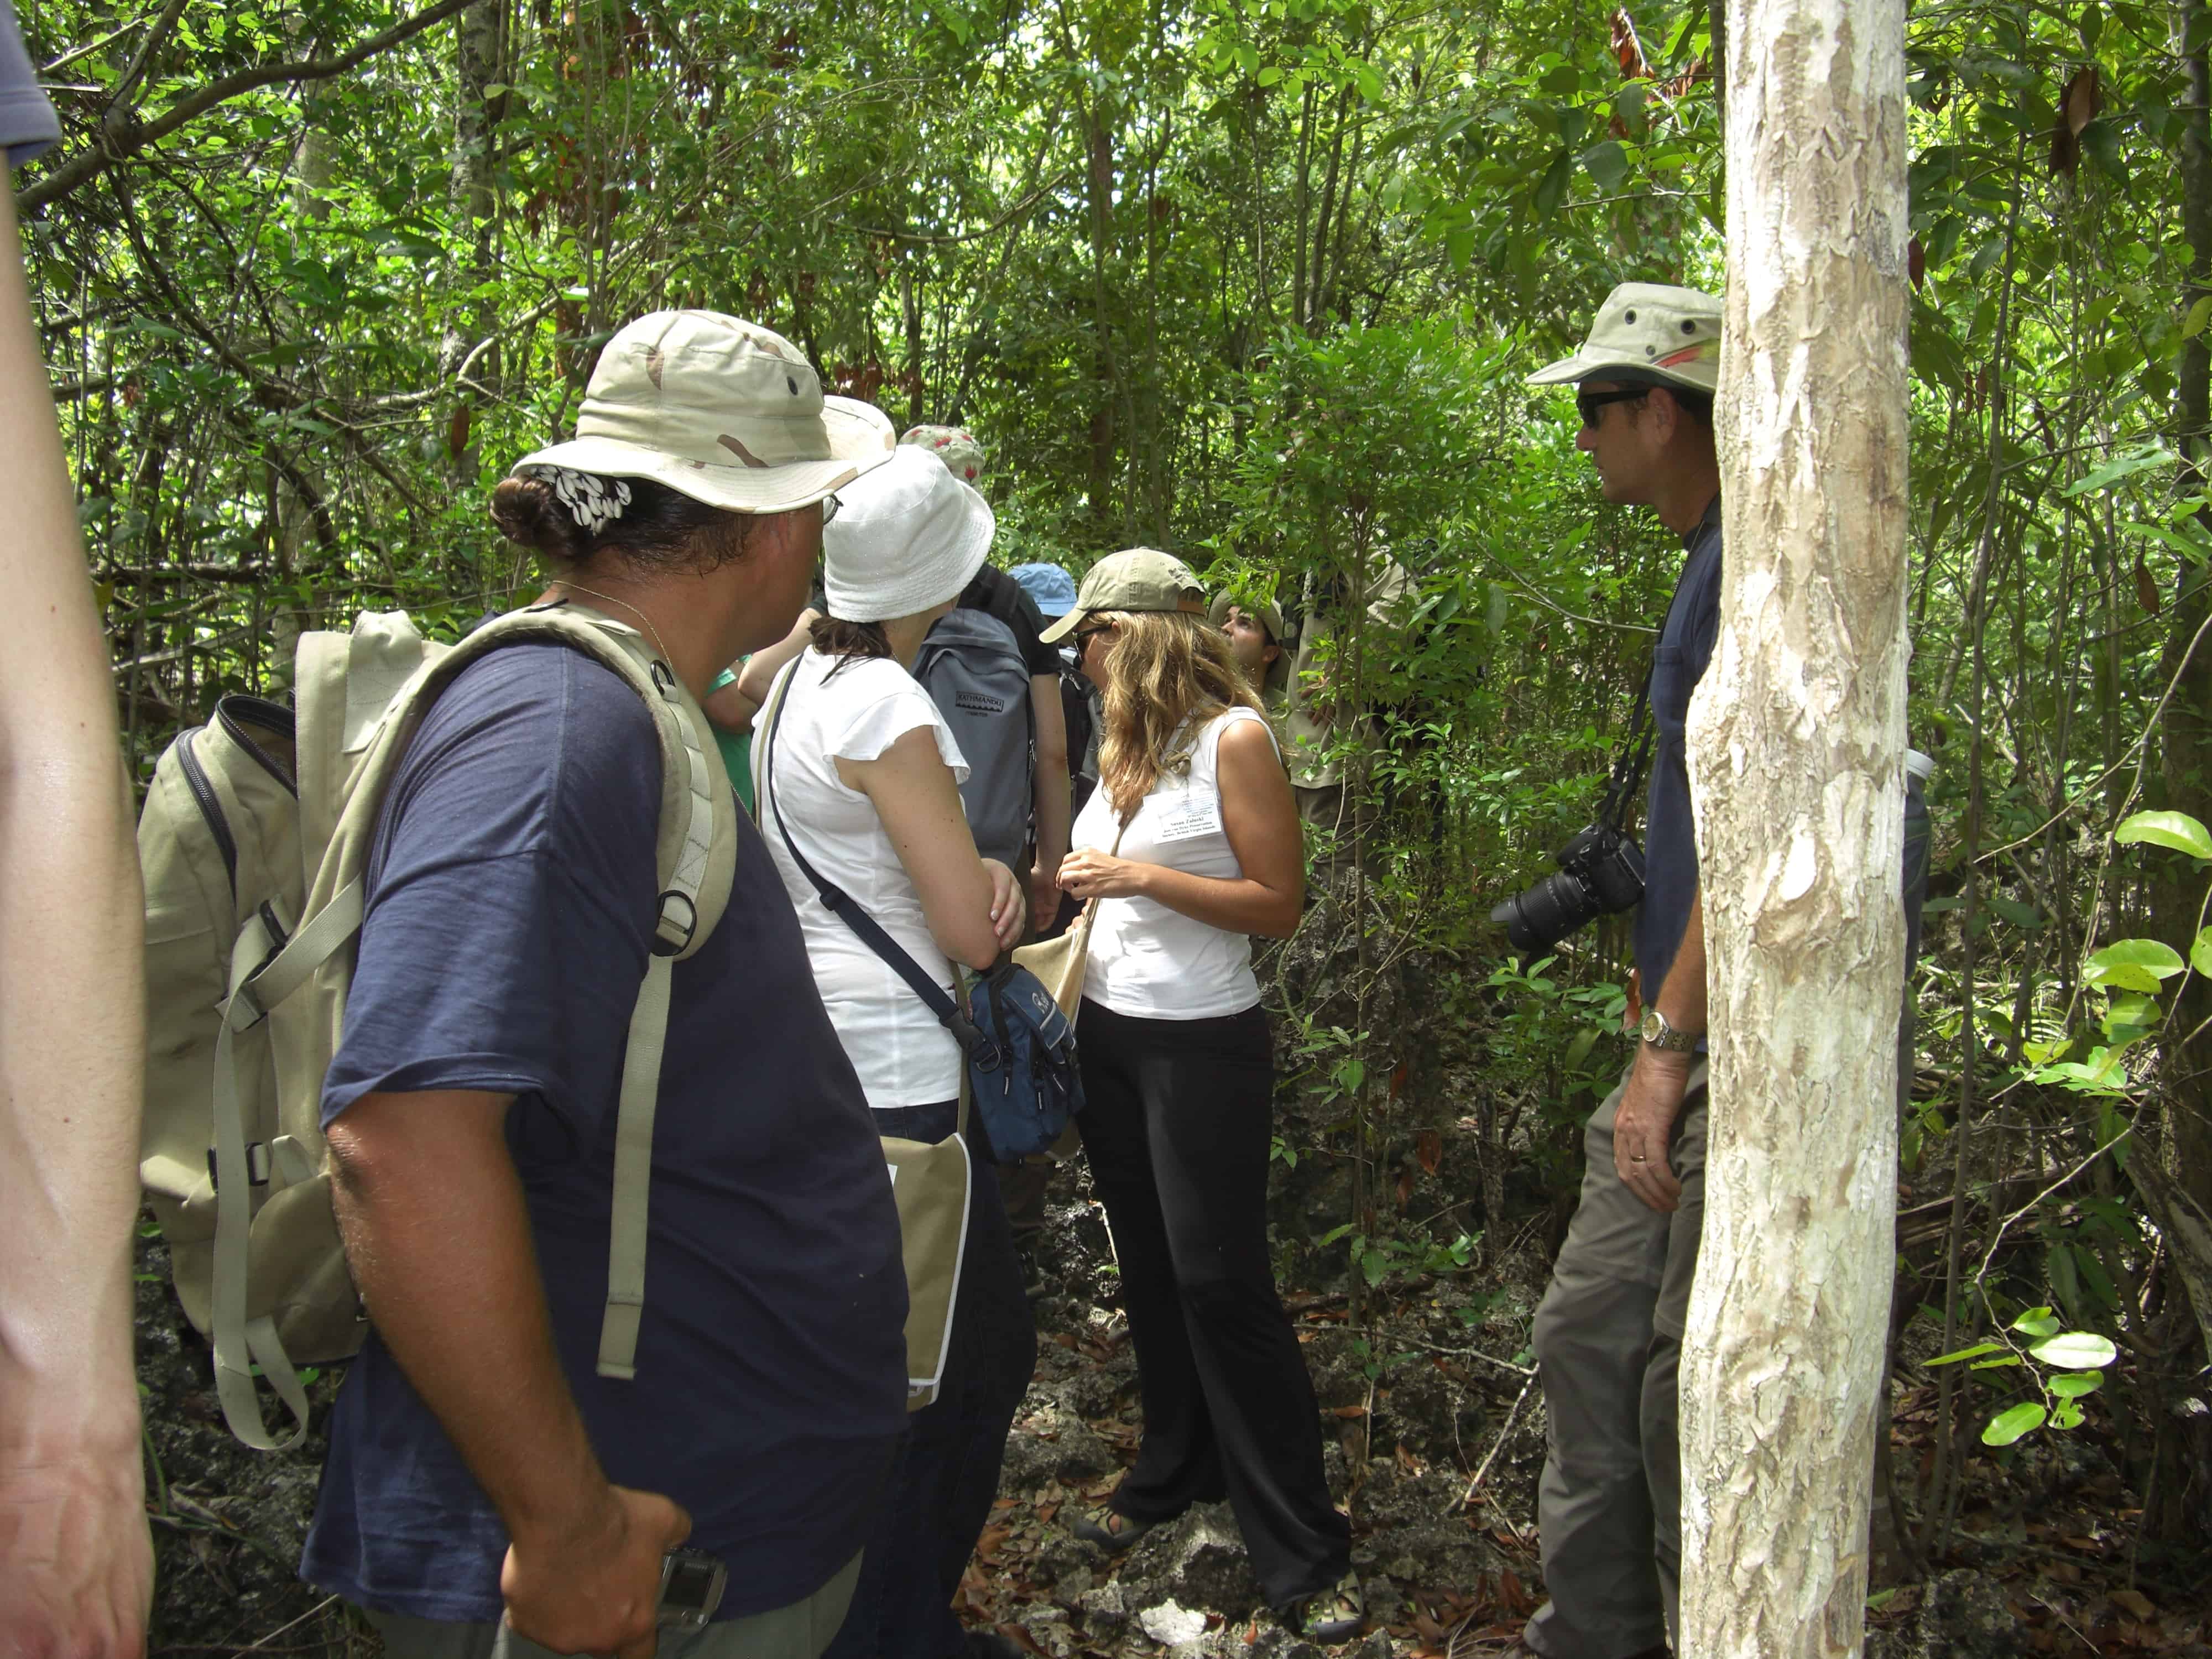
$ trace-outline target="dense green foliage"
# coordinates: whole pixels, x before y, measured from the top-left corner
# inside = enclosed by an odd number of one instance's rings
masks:
[[[568,429],[597,346],[641,309],[703,304],[768,322],[801,344],[832,384],[911,421],[968,423],[989,447],[1004,557],[1070,562],[1139,541],[1179,549],[1223,580],[1295,602],[1307,581],[1387,554],[1417,579],[1412,623],[1358,645],[1344,672],[1389,718],[1357,757],[1378,802],[1364,864],[1391,935],[1439,954],[1498,1074],[1541,1078],[1547,1103],[1528,1152],[1553,1184],[1571,1179],[1571,1121],[1614,1053],[1595,1033],[1618,1003],[1618,941],[1606,935],[1549,974],[1504,971],[1479,917],[1586,819],[1674,572],[1668,538],[1590,488],[1563,399],[1521,385],[1620,279],[1721,283],[1719,142],[1705,6],[1580,0],[1437,9],[1332,0],[781,5],[477,0],[331,74],[302,75],[409,21],[385,0],[183,1],[137,12],[96,0],[40,0],[22,15],[70,136],[21,182],[33,273],[137,767],[225,691],[281,685],[292,635],[365,606],[406,605],[459,624],[527,586],[482,508],[513,457]],[[2206,812],[2203,485],[2197,472],[2211,246],[2191,246],[2185,185],[2205,115],[2185,86],[2211,29],[2200,0],[1966,0],[1917,7],[1909,21],[1914,154],[1913,737],[1943,762],[1921,1084],[1907,1127],[1899,1303],[1964,1346],[2046,1304],[2120,1342],[2133,1380],[2103,1421],[2139,1469],[2181,1454],[2168,1396],[2200,1358],[2172,1206],[2212,1203],[2195,972],[2154,974],[2158,996],[2089,963],[2113,939],[2147,934],[2187,957],[2200,920],[2203,860],[2109,836],[2138,807]],[[1365,1099],[1395,1038],[1354,1024],[1325,1085]],[[2002,1372],[1943,1386],[1962,1437],[2019,1392]],[[1918,1510],[1938,1535],[1954,1471],[1939,1465]],[[2173,1480],[2150,1504],[2157,1529],[2179,1525]]]

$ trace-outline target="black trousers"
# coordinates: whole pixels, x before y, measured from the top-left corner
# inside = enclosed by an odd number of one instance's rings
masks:
[[[951,1659],[967,1651],[966,1634],[951,1605],[995,1498],[1006,1441],[1035,1367],[1036,1336],[994,1168],[978,1157],[973,1160],[969,1210],[950,1349],[939,1398],[910,1415],[887,1486],[887,1500],[868,1538],[849,1612],[823,1659]],[[935,1143],[954,1132],[957,1103],[875,1110],[876,1127],[881,1134]]]
[[[1331,1504],[1323,1469],[1317,1404],[1292,1328],[1276,1292],[1267,1243],[1265,1200],[1272,1119],[1273,1050],[1261,1010],[1189,1022],[1132,1018],[1086,1001],[1079,1024],[1085,1106],[1079,1120],[1096,1190],[1107,1208],[1139,1369],[1145,1428],[1139,1457],[1112,1501],[1118,1512],[1139,1522],[1170,1519],[1197,1502],[1230,1499],[1262,1591],[1279,1607],[1332,1586],[1349,1568],[1349,1523]]]

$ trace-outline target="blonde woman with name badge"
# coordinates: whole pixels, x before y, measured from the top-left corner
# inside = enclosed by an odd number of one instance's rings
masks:
[[[1273,1285],[1264,1208],[1272,1127],[1273,1046],[1250,963],[1249,936],[1286,937],[1297,925],[1303,898],[1301,834],[1284,765],[1252,688],[1207,615],[1202,589],[1188,567],[1169,555],[1140,548],[1110,556],[1085,576],[1075,606],[1044,638],[1073,637],[1082,672],[1103,691],[1099,787],[1076,823],[1060,885],[1097,905],[1079,1028],[1086,1106],[1079,1121],[1097,1192],[1107,1207],[1139,1372],[1145,1429],[1139,1456],[1114,1496],[1077,1520],[1075,1532],[1113,1553],[1198,1502],[1230,1500],[1266,1597],[1307,1640],[1335,1643],[1357,1633],[1364,1615],[1344,1518],[1332,1505],[1323,1470],[1316,1401],[1298,1345]]]

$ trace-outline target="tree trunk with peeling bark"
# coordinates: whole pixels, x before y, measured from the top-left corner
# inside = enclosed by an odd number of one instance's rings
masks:
[[[1907,573],[1906,134],[1901,0],[1728,0],[1726,93],[1729,292],[1719,401],[1725,554],[1719,644],[1690,712],[1689,764],[1698,819],[1711,990],[1711,1107],[1704,1244],[1680,1369],[1685,1542],[1680,1651],[1697,1659],[1856,1654],[1862,1645],[1873,1446],[1891,1288],[1896,1145],[1896,1050],[1903,967],[1901,880]]]

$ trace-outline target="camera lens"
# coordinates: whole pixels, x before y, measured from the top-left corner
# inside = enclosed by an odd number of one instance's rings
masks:
[[[1572,873],[1562,870],[1498,905],[1491,912],[1491,921],[1504,927],[1512,947],[1524,954],[1540,953],[1589,921],[1598,914],[1598,908],[1582,882]]]

